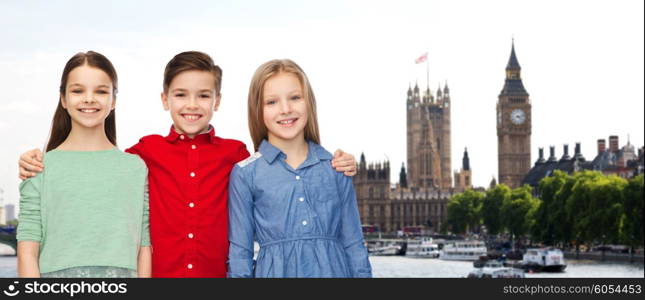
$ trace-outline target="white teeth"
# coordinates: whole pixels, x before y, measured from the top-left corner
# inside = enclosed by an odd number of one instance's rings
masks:
[[[81,112],[87,113],[91,113],[96,112],[99,110],[97,109],[81,109]]]
[[[184,115],[185,118],[192,121],[195,120],[199,119],[201,117],[198,115]]]
[[[294,120],[296,119],[292,119],[288,120],[280,121],[277,123],[284,124],[290,124],[296,121]]]

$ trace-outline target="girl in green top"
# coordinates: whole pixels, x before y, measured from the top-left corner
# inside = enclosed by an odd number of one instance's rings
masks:
[[[124,153],[116,148],[115,107],[117,88],[117,76],[114,67],[106,57],[93,51],[75,54],[66,64],[61,79],[59,103],[54,116],[44,159],[48,168],[41,173],[23,182],[20,186],[21,199],[18,232],[18,276],[26,277],[150,277],[151,253],[148,224],[147,167],[137,156]]]

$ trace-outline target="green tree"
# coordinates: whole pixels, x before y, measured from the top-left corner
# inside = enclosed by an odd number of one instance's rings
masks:
[[[542,202],[538,210],[532,232],[537,233],[541,233],[538,240],[550,245],[554,245],[558,243],[569,243],[572,239],[572,227],[573,220],[566,208],[567,201],[571,195],[571,190],[575,182],[574,177],[560,170],[556,170],[553,175],[545,178],[540,182],[539,189]]]
[[[595,225],[591,227],[591,234],[600,238],[603,243],[618,243],[620,238],[620,230],[621,216],[623,212],[624,195],[623,191],[628,182],[624,179],[613,175],[611,176],[603,176],[600,180],[593,183],[592,188],[592,201],[589,206],[590,222]]]
[[[481,212],[483,223],[486,226],[488,233],[494,235],[499,233],[503,230],[501,219],[501,208],[504,201],[510,197],[511,189],[507,186],[503,184],[499,184],[487,191],[483,200]]]
[[[502,205],[501,211],[502,215],[501,221],[503,225],[512,235],[514,237],[520,238],[527,233],[531,224],[529,212],[534,211],[540,202],[531,195],[532,188],[526,184],[523,186],[512,190],[511,194]]]
[[[643,218],[644,199],[643,191],[644,187],[644,176],[642,174],[629,180],[627,185],[623,191],[624,202],[622,220],[621,240],[632,247],[632,254],[633,252],[633,247],[637,245],[644,245],[644,222]]]
[[[584,171],[573,174],[573,183],[571,187],[571,194],[566,201],[566,211],[573,221],[572,226],[572,237],[576,244],[576,249],[581,244],[591,242],[597,239],[597,233],[594,232],[594,227],[599,225],[594,223],[594,218],[592,218],[591,204],[595,201],[594,197],[596,182],[600,181],[605,176],[596,171]],[[600,209],[604,210],[605,208]]]
[[[480,213],[482,204],[484,197],[483,193],[469,189],[461,193],[453,195],[447,206],[448,211],[447,222],[451,227],[454,233],[465,233],[471,231],[478,231],[481,220],[481,215]]]

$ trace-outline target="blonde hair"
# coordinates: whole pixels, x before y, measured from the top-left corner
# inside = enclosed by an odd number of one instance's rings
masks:
[[[314,94],[307,77],[303,70],[294,62],[288,59],[275,59],[267,62],[258,67],[251,81],[248,97],[248,121],[250,134],[253,142],[255,151],[258,151],[259,146],[263,139],[268,139],[268,130],[264,122],[263,115],[263,91],[266,81],[272,77],[282,73],[289,73],[294,75],[298,78],[303,89],[304,98],[307,104],[307,123],[304,129],[304,139],[320,144],[320,137],[316,111],[316,103]]]

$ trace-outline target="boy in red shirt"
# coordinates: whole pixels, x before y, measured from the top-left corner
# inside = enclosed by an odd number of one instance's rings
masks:
[[[207,54],[192,51],[179,54],[169,61],[164,72],[163,90],[161,97],[164,109],[170,112],[173,123],[167,136],[152,135],[141,138],[140,142],[125,151],[141,156],[149,169],[150,233],[153,252],[152,259],[152,277],[226,277],[226,264],[228,253],[228,213],[227,206],[229,175],[234,164],[250,156],[245,145],[240,141],[218,137],[210,123],[214,111],[218,110],[221,98],[221,85],[222,71]],[[22,154],[20,164],[20,177],[24,179],[43,168],[40,150],[36,149]],[[354,176],[356,167],[354,157],[338,150],[332,163],[337,171]]]

